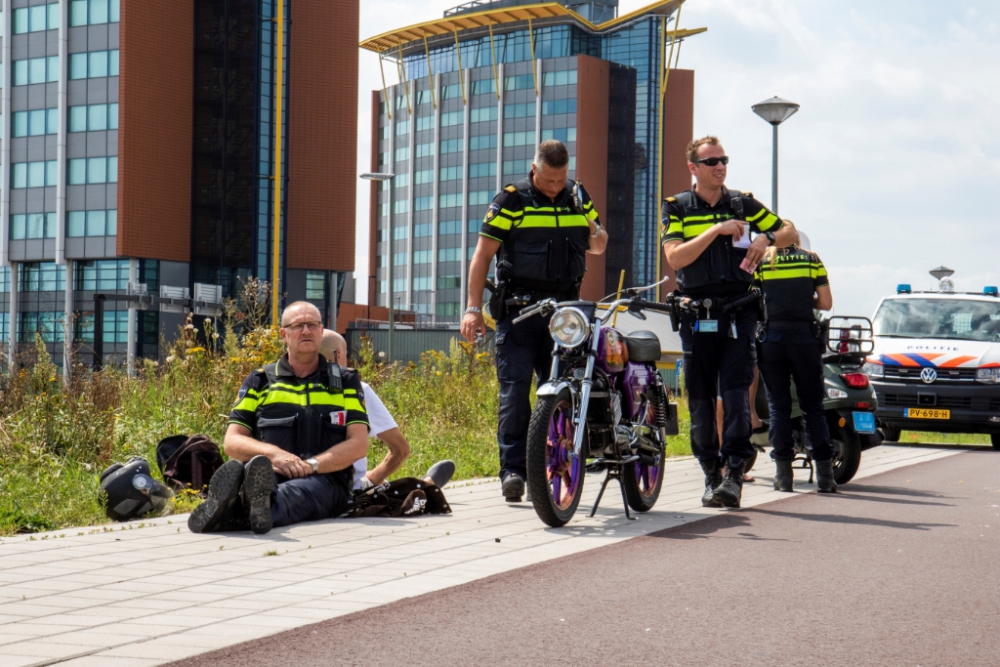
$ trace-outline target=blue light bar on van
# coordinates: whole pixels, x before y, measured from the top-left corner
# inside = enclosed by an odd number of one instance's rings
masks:
[[[899,284],[897,287],[897,294],[907,294],[911,293],[911,284]]]
[[[983,292],[984,295],[993,296],[995,297],[1000,296],[1000,291],[997,286],[985,286]]]

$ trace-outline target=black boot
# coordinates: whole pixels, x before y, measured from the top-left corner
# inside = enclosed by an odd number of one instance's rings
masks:
[[[783,492],[791,492],[793,489],[793,478],[792,461],[775,461],[776,466],[776,470],[774,482],[774,489]]]
[[[746,460],[730,456],[727,463],[726,473],[721,485],[714,490],[713,499],[724,507],[739,508],[740,504]]]
[[[210,481],[207,499],[194,510],[188,520],[189,530],[194,533],[213,532],[224,530],[234,506],[237,502],[244,477],[244,469],[243,464],[235,460],[229,460],[215,472]]]
[[[699,461],[705,476],[705,491],[702,497],[702,503],[703,507],[721,507],[721,504],[714,499],[713,495],[716,488],[722,483],[723,479],[722,471],[723,465],[721,459],[716,458],[710,461]]]
[[[831,459],[826,461],[814,461],[814,466],[816,474],[817,488],[818,492],[823,493],[837,493],[837,485],[834,479],[834,476]]]
[[[271,492],[275,484],[275,478],[270,460],[266,456],[259,455],[252,458],[246,465],[245,479],[241,493],[248,524],[250,529],[256,534],[265,534],[272,529],[272,517],[270,501]]]

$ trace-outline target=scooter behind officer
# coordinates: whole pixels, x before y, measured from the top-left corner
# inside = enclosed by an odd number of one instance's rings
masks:
[[[486,214],[469,271],[468,305],[462,323],[462,335],[470,342],[487,331],[482,314],[482,298],[491,261],[497,256],[497,289],[490,301],[490,312],[496,320],[496,361],[500,392],[500,402],[497,434],[503,497],[509,502],[519,502],[524,494],[526,473],[526,441],[531,409],[529,398],[532,373],[537,375],[539,385],[548,380],[552,362],[553,341],[548,330],[549,317],[533,317],[514,325],[512,321],[526,305],[551,297],[559,301],[577,299],[586,268],[586,253],[603,254],[608,236],[602,229],[594,204],[579,182],[568,181],[569,153],[562,143],[552,140],[539,144],[529,177],[507,186],[495,197]]]
[[[781,249],[769,248],[758,271],[766,298],[767,320],[758,333],[758,363],[767,394],[770,417],[769,439],[773,447],[771,455],[776,465],[774,489],[791,493],[793,484],[792,463],[795,457],[791,420],[792,401],[790,381],[794,379],[799,405],[803,413],[811,454],[815,467],[818,492],[835,493],[837,488],[833,475],[831,439],[823,405],[824,377],[822,353],[825,344],[813,310],[831,310],[833,301],[826,270],[818,256],[800,247],[800,238],[793,224],[786,220],[786,227],[795,232],[792,245]]]
[[[750,195],[725,188],[728,159],[717,137],[709,136],[691,142],[688,147],[688,167],[696,182],[695,187],[665,201],[663,206],[664,250],[668,264],[676,271],[680,294],[701,302],[697,312],[684,312],[680,332],[684,356],[685,384],[691,417],[691,446],[706,475],[702,504],[707,507],[740,507],[745,461],[754,453],[750,442],[751,424],[748,390],[753,378],[754,344],[758,310],[752,302],[729,312],[752,287],[753,270],[769,245],[784,246],[792,239],[779,218]],[[720,449],[715,416],[717,394],[723,398],[723,430]],[[759,234],[751,242],[750,231]]]

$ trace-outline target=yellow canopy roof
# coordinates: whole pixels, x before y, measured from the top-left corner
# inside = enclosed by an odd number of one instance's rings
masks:
[[[549,2],[494,9],[471,13],[454,15],[394,30],[366,39],[360,43],[361,48],[379,53],[385,52],[425,38],[429,40],[441,36],[450,36],[457,31],[484,29],[491,25],[495,27],[532,20],[540,25],[575,23],[590,32],[597,33],[612,32],[650,14],[670,15],[682,4],[683,0],[661,0],[597,26],[558,2]],[[690,30],[670,31],[670,35],[675,38],[681,38],[707,31],[706,27]]]

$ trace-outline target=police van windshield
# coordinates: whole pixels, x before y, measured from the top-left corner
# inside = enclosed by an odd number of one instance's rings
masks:
[[[873,323],[874,335],[879,336],[914,338],[938,338],[996,342],[1000,341],[1000,302],[955,299],[911,298],[907,299],[892,299],[884,301],[876,315]]]

